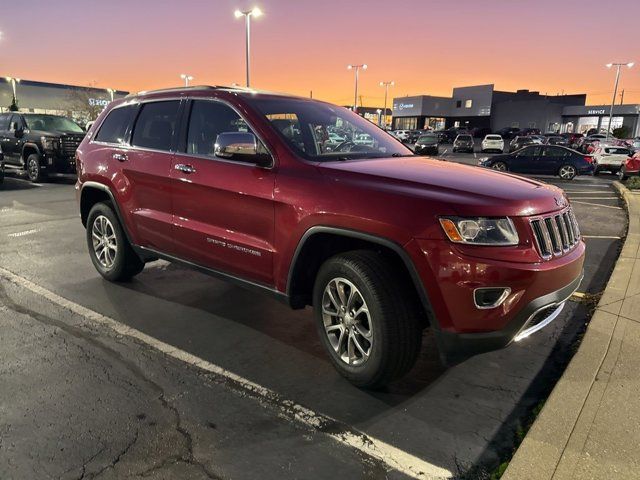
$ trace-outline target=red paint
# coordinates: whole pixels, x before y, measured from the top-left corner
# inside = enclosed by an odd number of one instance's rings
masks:
[[[481,332],[501,329],[530,301],[572,283],[582,272],[585,248],[582,241],[567,255],[543,262],[535,248],[528,217],[559,210],[564,194],[560,189],[539,182],[485,169],[415,157],[313,163],[298,157],[274,131],[270,123],[251,108],[251,95],[226,90],[150,93],[143,98],[216,97],[234,105],[275,156],[272,170],[245,164],[197,158],[181,153],[172,154],[144,151],[125,146],[115,150],[91,142],[92,131],[78,149],[79,170],[78,189],[89,180],[108,186],[117,198],[125,224],[133,242],[285,292],[295,250],[306,231],[315,226],[329,226],[358,231],[386,239],[404,248],[424,285],[442,329],[455,332]],[[452,244],[447,240],[437,220],[442,215],[512,217],[521,243],[512,247],[489,247]],[[510,286],[513,294],[503,306],[492,310],[478,310],[473,304],[471,293],[475,287]],[[175,163],[188,163],[197,171],[189,175],[174,170]],[[129,157],[124,163],[114,159],[111,154],[117,151]],[[100,125],[104,112],[94,128]]]

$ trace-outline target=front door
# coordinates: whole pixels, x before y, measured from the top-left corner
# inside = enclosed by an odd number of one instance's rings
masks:
[[[214,155],[214,147],[218,134],[225,132],[252,132],[247,124],[237,112],[226,104],[215,100],[194,100],[190,106],[186,136],[186,144],[181,152],[176,153],[171,171],[173,196],[174,226],[174,237],[179,256],[200,265],[267,285],[273,285],[274,221],[274,196],[275,175],[273,170],[260,168],[253,164],[220,159]]]
[[[539,173],[539,169],[538,160],[540,151],[540,147],[536,146],[528,146],[513,154],[513,158],[509,166],[510,171],[518,173],[530,173],[532,174]]]
[[[15,165],[21,165],[21,158],[22,146],[24,143],[24,128],[23,121],[20,115],[14,114],[10,116],[8,129],[1,132],[2,137],[1,142],[6,164]],[[16,135],[16,131],[23,133]]]

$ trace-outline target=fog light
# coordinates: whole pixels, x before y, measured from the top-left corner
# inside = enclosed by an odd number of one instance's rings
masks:
[[[491,309],[500,306],[507,298],[511,292],[511,289],[507,287],[491,287],[487,288],[476,288],[473,293],[475,306],[479,309]]]

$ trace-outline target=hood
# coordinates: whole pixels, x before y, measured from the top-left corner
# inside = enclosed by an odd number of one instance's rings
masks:
[[[449,207],[458,215],[504,216],[530,216],[557,210],[566,204],[567,200],[563,192],[557,187],[527,178],[483,168],[442,161],[424,157],[407,157],[329,162],[318,164],[321,171],[339,181],[352,181],[360,186],[419,197],[444,204]]]
[[[43,130],[45,131],[29,129],[29,134],[33,136],[61,137],[65,136],[76,137],[84,137],[86,134],[86,132],[73,132],[53,130]]]

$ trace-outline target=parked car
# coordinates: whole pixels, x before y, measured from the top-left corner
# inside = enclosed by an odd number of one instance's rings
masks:
[[[530,145],[511,153],[495,156],[479,160],[479,166],[507,172],[546,175],[556,175],[565,180],[572,180],[578,175],[592,175],[595,169],[593,157],[583,155],[569,148],[558,146],[536,145]]]
[[[0,186],[4,181],[4,154],[3,154],[1,146],[0,147]]]
[[[619,177],[623,180],[625,180],[633,176],[640,176],[640,152],[635,152],[632,156],[626,159],[618,173]]]
[[[611,146],[601,145],[594,149],[592,154],[595,164],[595,169],[594,174],[596,175],[603,171],[609,171],[613,173],[617,173],[625,162],[632,154],[631,150],[627,148]]]
[[[423,129],[419,130],[411,130],[406,140],[406,143],[415,144],[420,136],[425,134],[430,131],[428,130]]]
[[[560,135],[566,138],[568,142],[568,146],[571,148],[577,148],[577,144],[579,139],[583,137],[584,135],[580,133],[564,133]]]
[[[408,139],[410,132],[409,130],[396,130],[392,132],[395,137],[402,141]]]
[[[519,136],[540,135],[541,133],[540,129],[536,128],[527,128],[520,130],[518,133]]]
[[[438,136],[434,133],[429,133],[420,136],[417,141],[415,145],[414,152],[419,155],[429,155],[427,154],[436,155],[439,153],[439,141]]]
[[[448,130],[442,130],[434,132],[438,135],[439,140],[439,144],[440,143],[448,144],[453,143],[457,135],[454,131]]]
[[[595,134],[579,138],[576,145],[577,150],[583,153],[589,153],[595,148],[594,144],[598,144],[606,140],[607,136],[603,134]]]
[[[496,132],[495,133],[500,135],[503,139],[508,140],[510,140],[519,135],[520,129],[517,127],[506,127],[501,129]]]
[[[146,262],[162,258],[273,296],[296,309],[311,305],[322,344],[338,372],[360,387],[380,387],[410,370],[419,354],[424,328],[431,327],[442,356],[449,364],[527,337],[556,316],[582,280],[585,249],[573,212],[563,191],[550,185],[468,166],[421,158],[366,120],[349,110],[316,100],[232,88],[194,87],[142,93],[110,102],[78,149],[77,198],[91,261],[101,276],[110,281],[124,281],[141,272]],[[371,135],[374,146],[345,143],[338,152],[325,152],[315,136],[336,124],[348,125],[354,133]],[[547,221],[564,222],[563,237],[547,229]]]
[[[453,152],[463,152],[474,153],[474,142],[473,137],[469,134],[459,134],[455,139],[453,143]]]
[[[57,173],[75,173],[75,153],[78,146],[86,134],[79,125],[70,119],[62,116],[43,114],[10,112],[0,114],[0,140],[3,146],[5,168],[25,172],[32,182],[39,182],[45,180],[48,174]]]
[[[524,147],[524,146],[536,144],[541,144],[542,142],[538,139],[534,137],[530,136],[515,136],[511,141],[509,145],[509,150],[510,152],[518,150]]]
[[[494,134],[490,134],[485,136],[481,144],[481,150],[483,153],[493,151],[503,153],[504,149],[504,141],[500,135]]]
[[[548,135],[545,139],[545,144],[552,145],[569,146],[569,142],[567,138],[563,136],[559,135]]]

